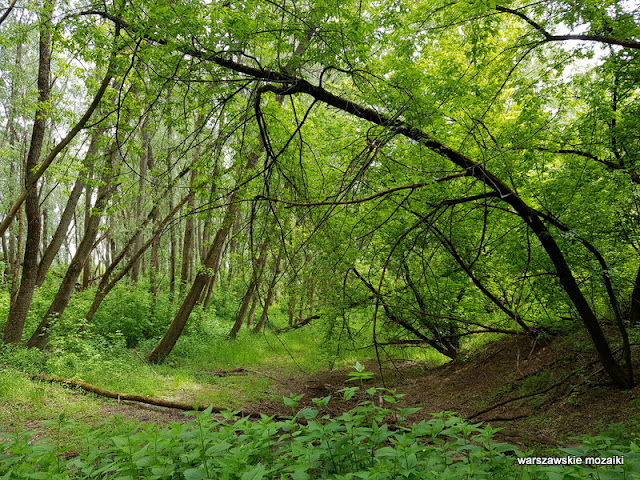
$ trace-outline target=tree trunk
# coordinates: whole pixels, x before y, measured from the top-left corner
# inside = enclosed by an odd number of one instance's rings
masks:
[[[92,209],[91,204],[93,194],[93,190],[92,186],[88,184],[85,188],[85,220],[84,218],[85,232],[91,220]],[[91,259],[91,255],[89,254],[84,266],[82,274],[82,290],[88,288],[90,282],[91,274],[91,268],[92,264]]]
[[[240,230],[241,224],[239,217],[235,219],[232,233],[231,238],[229,242],[228,251],[226,256],[229,260],[229,265],[227,275],[227,285],[231,285],[233,278],[235,259],[234,257],[237,249],[237,242],[236,238]]]
[[[637,272],[631,297],[630,314],[629,322],[632,327],[637,327],[640,323],[640,266]]]
[[[75,210],[85,185],[83,174],[80,174],[75,182],[51,241],[44,251],[42,258],[38,267],[37,278],[37,285],[41,286],[44,282],[46,275],[50,268],[63,243],[74,215]],[[98,142],[103,133],[103,129],[97,129],[93,132],[87,153],[84,160],[84,166],[91,172],[91,158],[96,154]],[[90,205],[92,187],[86,186],[86,198]],[[85,218],[85,223],[87,222],[87,218]]]
[[[217,276],[213,277],[210,277],[210,279],[205,288],[206,288],[206,294],[204,298],[203,305],[203,311],[207,312],[209,309],[210,304],[212,300],[213,293],[215,286],[215,281],[217,277]]]
[[[291,326],[295,323],[295,312],[296,308],[297,296],[295,290],[296,289],[292,289],[291,288],[289,297],[288,314],[288,325]]]
[[[49,215],[48,217],[48,211],[46,207],[42,207],[42,237],[41,235],[42,244],[41,252],[38,256],[40,259],[47,246],[48,228]]]
[[[268,243],[265,241],[261,247],[260,256],[256,262],[254,262],[252,276],[246,292],[242,300],[241,305],[234,324],[229,335],[231,339],[236,339],[244,321],[252,301],[256,297],[258,288],[262,278],[267,257],[267,247]]]
[[[78,245],[77,250],[68,267],[65,275],[57,293],[48,310],[28,342],[27,346],[43,349],[47,346],[51,326],[64,312],[74,291],[76,283],[94,247],[100,224],[102,211],[113,194],[117,190],[117,186],[113,181],[113,176],[117,175],[117,158],[119,154],[118,148],[114,144],[110,157],[110,167],[111,175],[104,179],[98,190],[96,203],[85,227],[84,235]]]
[[[21,136],[18,133],[18,124],[16,121],[18,107],[20,100],[24,100],[23,88],[17,86],[22,83],[19,81],[17,73],[22,71],[23,44],[21,42],[16,45],[16,62],[15,60],[16,73],[11,78],[10,103],[10,111],[7,120],[5,135],[8,140],[9,147],[16,150]],[[17,238],[14,229],[9,229],[8,240],[8,245],[5,244],[5,238],[4,234],[2,235],[3,243],[3,249],[7,266],[7,271],[12,277],[12,283],[16,288],[20,285],[17,280],[20,270],[23,252],[23,229],[24,217],[20,209],[20,219],[12,224],[18,224],[19,235]],[[17,158],[11,158],[9,164],[9,178],[13,179],[17,178],[22,180],[24,173],[18,164]],[[5,193],[9,198],[13,198],[16,192],[15,184],[10,182]]]
[[[19,276],[22,259],[24,255],[24,214],[21,210],[18,217],[18,240],[16,260],[12,267],[12,280],[10,298],[10,305],[15,304],[19,290],[20,285]]]
[[[159,260],[160,238],[156,238],[152,243],[150,263],[150,291],[152,295],[153,299],[153,309],[155,312],[155,307],[157,302],[159,283],[159,270],[160,272]]]
[[[138,226],[144,221],[144,206],[146,198],[146,185],[148,166],[148,149],[149,143],[148,120],[148,116],[145,116],[142,123],[141,130],[143,147],[139,165],[139,180],[137,201],[135,207],[135,221]],[[136,284],[139,280],[142,262],[139,257],[133,265],[131,269],[131,280]],[[143,243],[143,236],[141,231],[135,238],[134,250],[136,251],[140,249]]]
[[[36,285],[41,229],[41,218],[38,194],[38,188],[31,188],[25,196],[25,209],[27,225],[27,234],[20,286],[15,303],[11,305],[8,318],[4,332],[4,342],[9,343],[15,343],[21,340],[27,315]],[[38,165],[44,141],[50,94],[51,34],[50,28],[52,1],[46,1],[44,7],[40,25],[39,56],[39,61],[37,85],[39,94],[32,132],[30,145],[25,167],[25,188],[34,181],[35,171]]]
[[[187,215],[183,240],[183,253],[182,257],[180,281],[182,291],[191,278],[191,268],[194,262],[193,256],[194,246],[194,236],[195,220],[192,214],[192,212],[195,206],[195,196],[192,196],[186,207]],[[195,168],[191,171],[190,188],[195,188],[195,183],[197,176],[197,171]]]
[[[280,265],[282,256],[282,252],[280,252],[277,257],[274,264],[274,272],[270,282],[268,288],[266,296],[264,303],[263,310],[260,318],[255,326],[252,331],[255,334],[259,333],[266,323],[268,316],[268,311],[272,303],[275,296],[275,292],[279,274],[280,272]]]
[[[253,325],[253,321],[259,298],[259,295],[256,288],[256,293],[255,291],[252,299],[251,306],[247,315],[246,325],[249,327]]]
[[[238,213],[238,208],[234,201],[237,195],[233,194],[221,226],[217,232],[213,242],[204,261],[203,266],[198,272],[191,287],[166,333],[159,343],[148,356],[147,360],[152,363],[160,363],[169,355],[183,331],[188,319],[211,275],[215,273],[219,267],[221,257],[224,245],[234,219]]]

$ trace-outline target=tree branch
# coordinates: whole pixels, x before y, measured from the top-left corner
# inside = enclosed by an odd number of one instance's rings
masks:
[[[286,205],[303,207],[322,206],[348,205],[361,203],[369,201],[379,197],[384,196],[397,191],[420,188],[428,185],[428,182],[420,182],[418,183],[404,185],[396,187],[376,193],[367,197],[357,199],[340,201],[329,201],[331,200],[315,202],[296,202],[258,195],[255,198],[255,200],[266,200],[272,202],[282,203]]]
[[[495,7],[497,11],[514,15],[522,19],[545,37],[545,42],[574,40],[581,41],[588,41],[620,46],[633,49],[640,49],[640,42],[633,40],[620,39],[608,36],[589,34],[578,34],[556,35],[549,33],[546,29],[523,13],[519,11],[498,5]]]
[[[617,384],[626,388],[631,388],[636,384],[628,371],[624,371],[613,356],[610,346],[597,317],[575,278],[566,257],[546,225],[538,216],[530,205],[518,195],[518,193],[483,164],[452,148],[421,129],[395,116],[389,116],[332,93],[320,86],[316,86],[302,78],[261,68],[251,67],[224,57],[217,53],[209,53],[189,46],[176,44],[175,49],[183,54],[214,63],[224,68],[257,80],[264,80],[272,83],[259,87],[261,92],[269,91],[279,95],[305,94],[326,105],[376,125],[388,128],[390,132],[402,136],[423,146],[438,155],[450,161],[469,175],[479,180],[489,189],[497,193],[500,199],[512,207],[534,233],[554,266],[563,289],[577,309],[607,372]],[[119,18],[105,12],[94,11],[83,14],[97,14],[116,22],[122,29],[138,30]],[[163,45],[167,45],[167,40],[150,38],[148,33],[137,31],[140,36]],[[546,40],[559,40],[552,36]]]
[[[4,22],[15,6],[17,2],[17,0],[12,0],[11,4],[8,6],[5,12],[0,19],[0,25]]]
[[[28,182],[22,190],[19,197],[15,201],[0,225],[0,237],[3,236],[30,191],[36,186],[37,182],[51,165],[57,156],[75,137],[84,127],[98,106],[112,78],[113,60],[109,66],[100,86],[92,102],[82,117],[63,139],[54,147],[31,177]]]
[[[595,155],[588,152],[575,149],[563,149],[553,150],[541,147],[537,147],[538,150],[561,154],[572,154],[593,160],[604,165],[613,170],[626,170],[633,182],[640,185],[640,177],[637,172],[634,171],[625,166],[620,163],[602,159]]]

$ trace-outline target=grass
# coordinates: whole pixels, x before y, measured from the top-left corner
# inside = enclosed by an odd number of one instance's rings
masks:
[[[0,431],[15,431],[30,425],[46,433],[49,429],[41,421],[56,419],[61,413],[75,422],[71,430],[74,435],[100,425],[106,420],[115,427],[121,423],[125,429],[129,423],[124,417],[115,418],[112,412],[105,417],[104,400],[59,386],[31,381],[24,373],[40,373],[83,381],[111,391],[159,397],[183,402],[231,409],[278,398],[271,376],[304,377],[324,369],[331,365],[348,368],[374,353],[372,349],[353,351],[343,350],[339,356],[328,349],[322,331],[313,325],[279,335],[267,330],[257,336],[245,331],[233,342],[226,337],[227,328],[214,318],[203,327],[197,325],[180,339],[165,363],[160,365],[148,365],[144,359],[157,340],[141,341],[135,349],[126,348],[124,336],[115,331],[109,338],[96,335],[68,335],[53,337],[51,351],[45,352],[13,346],[0,346]],[[402,350],[393,348],[388,353],[395,358],[408,358],[442,364],[442,356],[424,349],[412,349],[408,357]],[[219,377],[211,375],[211,371],[232,369],[239,367],[249,369],[250,375]]]
[[[100,340],[92,343],[85,338],[66,338],[65,342],[54,342],[55,351],[44,353],[40,351],[12,346],[0,346],[0,430],[14,430],[36,423],[41,426],[41,421],[56,418],[62,413],[79,424],[97,425],[104,421],[104,412],[100,407],[102,401],[85,394],[77,394],[68,388],[31,381],[26,374],[39,373],[83,381],[111,391],[159,397],[189,403],[231,408],[275,398],[272,380],[259,372],[272,373],[277,368],[278,374],[301,375],[300,365],[308,373],[322,367],[313,362],[311,353],[318,347],[311,336],[292,331],[284,340],[276,338],[271,332],[261,335],[242,334],[235,342],[215,335],[188,335],[181,338],[166,363],[159,365],[146,364],[144,358],[155,342],[149,341],[134,349],[125,348],[123,342],[107,345]],[[251,370],[251,375],[220,377],[211,375],[211,371],[231,369],[241,367]]]
[[[77,394],[73,391],[62,387],[33,381],[27,378],[24,374],[13,369],[5,369],[0,372],[0,423],[0,431],[12,431],[21,430],[27,427],[42,427],[42,421],[58,417],[62,413],[71,418],[75,418],[87,423],[94,423],[104,418],[100,406],[101,402],[90,396]]]

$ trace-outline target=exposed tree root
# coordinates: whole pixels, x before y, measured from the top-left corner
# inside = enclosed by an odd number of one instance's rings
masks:
[[[593,360],[593,362],[574,370],[564,377],[559,381],[544,389],[539,391],[511,398],[497,403],[492,406],[475,413],[467,418],[471,420],[483,414],[487,413],[500,407],[516,401],[536,396],[541,395],[550,391],[553,389],[565,384],[569,378],[581,371],[589,366],[593,365],[598,362]]]
[[[552,439],[546,436],[529,434],[529,433],[521,431],[516,431],[508,429],[504,429],[499,434],[503,436],[509,438],[519,438],[523,439],[528,442],[549,445],[556,447],[560,446],[565,448],[575,446],[556,439]]]

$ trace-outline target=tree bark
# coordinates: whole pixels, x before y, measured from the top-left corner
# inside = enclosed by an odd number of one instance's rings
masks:
[[[246,325],[249,327],[253,325],[253,321],[259,298],[258,292],[256,291],[253,296],[251,304],[251,306],[247,315]]]
[[[85,232],[91,220],[92,208],[91,204],[92,200],[93,192],[93,188],[89,183],[85,187],[85,219],[84,217]],[[88,288],[90,282],[91,274],[92,261],[91,260],[91,254],[89,254],[82,271],[82,290]]]
[[[30,188],[25,197],[25,210],[27,225],[27,234],[20,286],[15,303],[11,305],[7,322],[4,331],[4,342],[9,343],[17,343],[21,340],[27,315],[36,286],[41,230],[41,215],[37,188]],[[40,19],[39,60],[37,84],[39,94],[33,126],[31,139],[25,167],[25,190],[29,184],[35,185],[37,181],[35,170],[39,162],[44,140],[48,113],[48,103],[50,96],[51,38],[51,12],[54,3],[50,0],[45,2],[43,13]]]
[[[24,255],[24,214],[21,210],[18,217],[18,226],[17,251],[16,260],[12,267],[12,278],[10,298],[10,306],[16,303],[20,285],[19,277],[20,279],[20,269],[22,265],[22,259]]]
[[[134,217],[137,225],[141,224],[144,220],[144,206],[146,199],[146,186],[148,166],[148,151],[150,140],[148,129],[148,115],[145,115],[141,125],[142,145],[142,154],[140,155],[138,192],[137,199],[135,206],[135,213]],[[139,257],[134,263],[130,271],[131,279],[135,284],[139,281],[142,263]],[[142,231],[135,237],[134,248],[135,252],[139,250],[143,243]]]
[[[227,273],[227,285],[231,285],[233,279],[235,259],[234,258],[237,248],[237,242],[236,238],[240,230],[241,226],[241,222],[239,217],[235,219],[233,228],[227,251],[227,255],[226,256],[229,260],[229,265]]]
[[[640,324],[640,268],[639,266],[634,283],[634,287],[631,295],[630,316],[629,320],[632,327],[635,327]]]
[[[191,278],[191,268],[194,263],[193,257],[194,245],[194,232],[195,224],[192,212],[195,206],[195,196],[192,196],[186,207],[187,213],[187,217],[185,223],[183,242],[180,282],[182,291]],[[190,184],[190,188],[195,188],[195,181],[197,177],[197,171],[195,168],[191,171]]]

